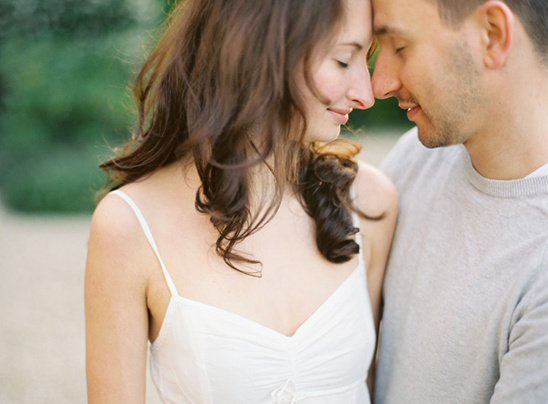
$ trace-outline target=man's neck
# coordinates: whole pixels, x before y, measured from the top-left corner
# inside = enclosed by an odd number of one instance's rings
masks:
[[[500,103],[509,105],[509,108],[501,108],[498,112],[493,109],[491,118],[477,134],[464,144],[471,157],[473,165],[480,175],[490,179],[503,180],[510,180],[523,178],[548,163],[548,79],[541,83],[536,82],[534,88],[522,88],[522,97],[507,98]]]
[[[498,134],[502,137],[511,137],[511,140],[484,142],[471,145],[467,143],[465,145],[471,157],[473,165],[480,175],[486,178],[498,180],[510,180],[523,178],[548,163],[548,127],[546,127],[546,136],[523,136],[524,139],[520,140],[516,133],[514,137],[507,132]]]

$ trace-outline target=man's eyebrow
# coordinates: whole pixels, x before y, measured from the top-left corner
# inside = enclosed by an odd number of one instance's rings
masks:
[[[374,35],[378,37],[380,36],[391,35],[400,35],[404,34],[404,30],[397,27],[386,25],[382,25],[378,26],[374,26]]]

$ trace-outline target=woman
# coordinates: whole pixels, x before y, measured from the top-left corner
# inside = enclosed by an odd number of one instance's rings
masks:
[[[394,188],[376,169],[352,159],[359,148],[349,143],[321,145],[336,139],[352,108],[367,108],[374,104],[366,62],[372,41],[370,0],[188,0],[176,9],[164,34],[144,64],[134,86],[139,114],[135,137],[115,158],[101,165],[111,175],[113,191],[101,200],[92,219],[85,285],[88,395],[89,403],[144,403],[147,339],[150,343],[151,373],[161,398],[167,403],[368,403],[367,374],[375,349],[375,330],[379,324],[380,289],[396,217],[397,203]]]

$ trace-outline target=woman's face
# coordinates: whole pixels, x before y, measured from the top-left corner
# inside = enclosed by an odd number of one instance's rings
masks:
[[[303,96],[305,113],[308,125],[304,140],[308,142],[318,141],[327,142],[336,139],[340,133],[340,126],[346,124],[350,112],[355,108],[366,109],[372,106],[374,102],[369,72],[367,66],[367,53],[372,41],[372,13],[370,0],[345,0],[345,19],[334,41],[318,45],[314,51],[310,69],[309,76],[318,93],[318,98],[307,85],[303,77],[299,83]]]

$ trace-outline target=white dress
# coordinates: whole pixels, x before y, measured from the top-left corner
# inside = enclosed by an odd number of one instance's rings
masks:
[[[271,403],[328,404],[370,404],[370,399],[366,384],[367,375],[374,351],[376,337],[366,281],[366,273],[362,253],[356,268],[315,312],[304,322],[292,336],[287,336],[237,314],[180,296],[164,264],[145,219],[133,201],[121,191],[113,191],[129,204],[137,216],[145,234],[157,256],[172,294],[159,335],[150,348],[151,376],[164,403],[183,404],[263,404]],[[361,247],[360,234],[356,240]]]

